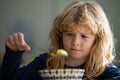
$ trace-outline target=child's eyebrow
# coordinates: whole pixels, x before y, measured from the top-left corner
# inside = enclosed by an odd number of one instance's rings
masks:
[[[71,31],[64,31],[67,32],[73,32]]]
[[[82,33],[80,34],[87,35],[93,35],[90,33]]]

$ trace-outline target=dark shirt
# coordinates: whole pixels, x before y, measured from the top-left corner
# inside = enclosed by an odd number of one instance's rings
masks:
[[[0,79],[1,80],[42,80],[38,71],[46,68],[46,62],[48,54],[46,53],[42,54],[34,59],[33,61],[26,66],[20,68],[20,66],[22,55],[24,51],[15,52],[10,49],[7,46],[6,48],[6,52],[4,56],[3,62],[1,68],[2,75],[2,79]],[[109,66],[107,66],[105,70],[100,76],[95,78],[97,80],[120,80],[120,69],[115,66],[114,64],[110,63]],[[73,67],[66,65],[65,64],[64,68],[78,68],[83,69],[83,66],[85,65],[81,65],[77,67]]]

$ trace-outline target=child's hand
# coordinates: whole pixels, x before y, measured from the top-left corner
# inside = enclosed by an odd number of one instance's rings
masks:
[[[29,51],[30,50],[30,46],[25,42],[24,38],[24,34],[20,32],[16,32],[18,33],[15,33],[9,36],[7,40],[5,42],[6,46],[13,50],[14,51],[23,51],[24,50]]]

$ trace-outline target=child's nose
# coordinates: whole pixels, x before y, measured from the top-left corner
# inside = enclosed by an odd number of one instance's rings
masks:
[[[81,42],[81,40],[79,36],[75,36],[73,40],[73,45],[76,46],[80,46]]]

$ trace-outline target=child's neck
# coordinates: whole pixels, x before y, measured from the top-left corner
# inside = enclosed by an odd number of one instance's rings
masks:
[[[65,60],[65,64],[73,67],[79,66],[85,63],[86,60],[82,59],[76,59],[66,58]]]

